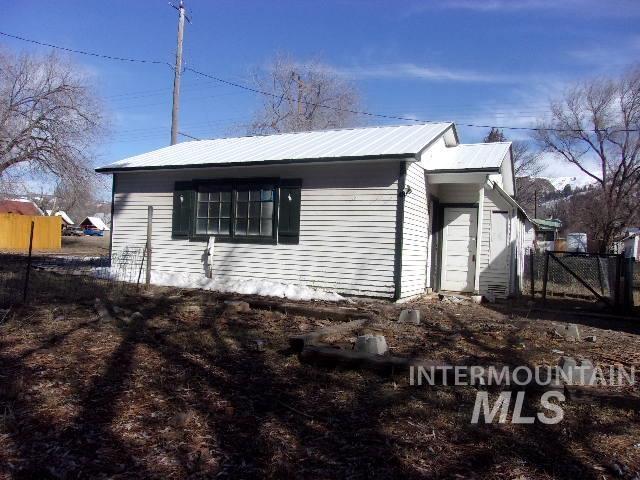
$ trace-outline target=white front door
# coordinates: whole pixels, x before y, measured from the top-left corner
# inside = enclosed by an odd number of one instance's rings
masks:
[[[445,207],[444,211],[441,283],[440,289],[462,292],[469,292],[474,290],[477,223],[477,208],[469,208]]]

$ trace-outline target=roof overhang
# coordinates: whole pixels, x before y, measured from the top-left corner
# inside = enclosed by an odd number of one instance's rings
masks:
[[[114,168],[105,167],[94,169],[99,173],[119,173],[145,171],[174,170],[191,169],[241,167],[252,167],[299,164],[298,165],[334,163],[350,163],[376,161],[401,160],[406,160],[415,161],[416,157],[414,153],[404,153],[400,154],[371,155],[367,156],[337,157],[302,159],[290,159],[266,160],[251,162],[203,163],[178,165],[156,166],[126,167]]]
[[[533,221],[528,215],[522,206],[510,195],[495,182],[491,180],[486,181],[492,189],[496,191],[510,204],[517,209],[519,214],[523,215],[527,220],[533,223]]]
[[[428,183],[433,184],[464,183],[469,183],[482,184],[486,182],[489,175],[498,172],[498,169],[460,169],[456,170],[426,171]]]

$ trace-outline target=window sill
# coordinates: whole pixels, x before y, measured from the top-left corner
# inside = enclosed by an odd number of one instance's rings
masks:
[[[241,238],[227,236],[223,237],[215,236],[215,243],[246,244],[265,244],[276,245],[277,243],[276,239],[272,237],[253,237],[255,238],[239,237]],[[208,242],[210,236],[205,236],[199,235],[195,236],[189,237],[189,241],[194,242]]]

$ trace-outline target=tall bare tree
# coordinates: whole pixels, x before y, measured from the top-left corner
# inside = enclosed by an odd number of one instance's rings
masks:
[[[301,64],[295,61],[288,55],[280,54],[264,69],[256,70],[253,75],[253,83],[256,88],[271,95],[262,97],[262,103],[255,113],[253,122],[247,129],[249,134],[266,134],[348,127],[357,125],[359,118],[352,111],[359,110],[360,97],[355,87],[346,81],[328,67],[317,61]]]
[[[595,237],[602,252],[608,250],[622,230],[633,222],[637,222],[640,211],[638,192],[640,184],[640,67],[634,67],[619,78],[594,80],[579,84],[567,91],[562,99],[551,103],[551,116],[549,120],[541,123],[537,138],[544,149],[556,154],[596,181],[597,188],[589,204],[581,212],[583,223]]]
[[[36,174],[52,175],[69,183],[82,183],[92,176],[92,153],[101,133],[104,133],[104,120],[101,110],[89,85],[74,65],[54,55],[43,57],[28,54],[16,55],[0,49],[0,177],[11,169]]]

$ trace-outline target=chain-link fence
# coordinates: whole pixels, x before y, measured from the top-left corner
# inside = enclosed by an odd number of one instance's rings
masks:
[[[0,254],[0,308],[4,308],[20,302],[39,301],[58,297],[77,299],[91,299],[124,294],[132,290],[145,281],[144,262],[144,249],[126,249],[111,256],[80,257],[72,256],[38,255],[31,256],[16,254]]]
[[[525,257],[523,291],[524,295],[532,295],[532,288],[536,296],[558,297],[566,297],[597,301],[601,301],[611,306],[633,302],[635,283],[633,278],[638,276],[638,269],[634,267],[633,262],[620,255],[610,254],[592,254],[576,252],[565,252],[531,251]],[[627,296],[626,291],[631,294]]]

